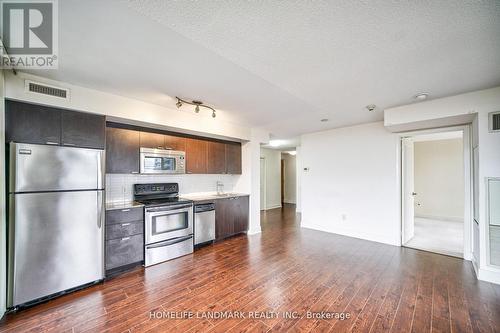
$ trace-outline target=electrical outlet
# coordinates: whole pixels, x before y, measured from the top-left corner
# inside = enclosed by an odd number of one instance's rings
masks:
[[[347,219],[347,214],[343,214],[341,215],[342,221],[346,221]]]

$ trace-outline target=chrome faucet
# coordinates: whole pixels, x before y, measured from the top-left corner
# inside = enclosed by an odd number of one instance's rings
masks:
[[[218,195],[223,194],[224,190],[223,191],[224,187],[224,183],[223,185],[222,181],[217,181],[216,183],[216,187],[217,193]]]

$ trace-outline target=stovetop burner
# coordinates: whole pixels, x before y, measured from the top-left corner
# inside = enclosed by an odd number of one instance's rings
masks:
[[[178,183],[153,183],[149,184],[134,184],[134,200],[147,206],[173,205],[178,204],[188,203],[192,203],[193,201],[185,199],[179,198],[178,194],[179,188]]]
[[[147,199],[143,200],[138,199],[134,200],[145,205],[146,206],[158,206],[165,205],[184,204],[182,203],[188,204],[193,202],[193,201],[176,197],[170,197],[166,198]]]

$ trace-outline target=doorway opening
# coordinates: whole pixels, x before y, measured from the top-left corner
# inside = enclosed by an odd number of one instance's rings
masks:
[[[463,258],[467,257],[470,252],[470,211],[470,167],[470,151],[467,127],[460,129],[425,132],[412,134],[401,138],[402,174],[402,246]]]
[[[296,151],[285,151],[281,153],[281,197],[282,207],[293,205],[294,209],[297,202],[297,172]]]
[[[260,210],[265,210],[266,208],[266,161],[265,157],[260,157]]]

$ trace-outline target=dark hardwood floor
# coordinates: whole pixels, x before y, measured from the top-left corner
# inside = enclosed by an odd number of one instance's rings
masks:
[[[266,331],[279,332],[384,332],[491,332],[500,331],[500,286],[477,281],[471,263],[455,258],[299,228],[299,219],[292,205],[262,213],[262,234],[236,237],[204,248],[195,253],[145,270],[141,268],[98,285],[5,317],[0,324],[0,332],[125,332],[262,332]],[[218,311],[243,311],[244,318],[217,319],[203,316]],[[152,317],[152,311],[158,315],[176,311],[178,316],[192,314],[195,318],[160,319]],[[306,318],[307,311],[317,314],[343,313],[346,318]],[[256,312],[271,318],[247,318],[251,313],[258,317]],[[282,318],[287,310],[292,318]]]

